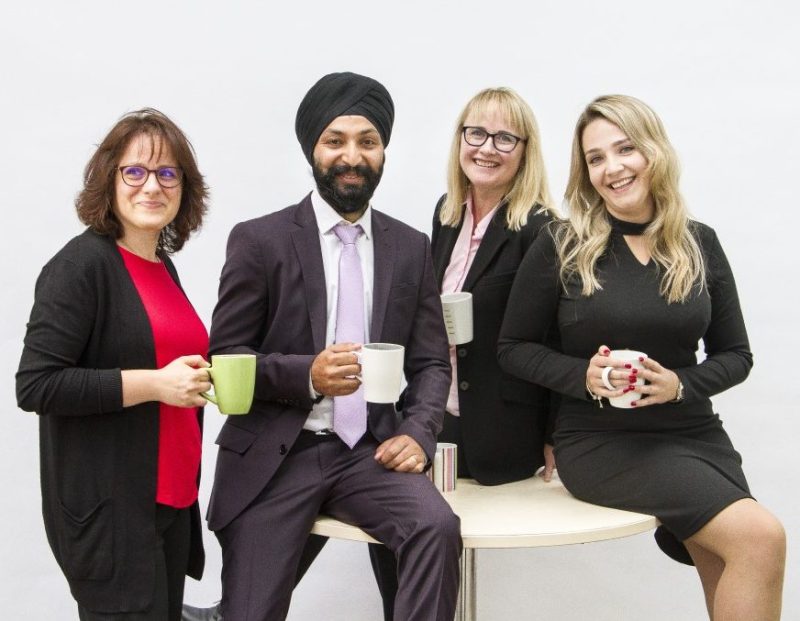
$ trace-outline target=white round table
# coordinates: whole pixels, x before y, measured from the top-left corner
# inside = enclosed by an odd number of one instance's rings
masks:
[[[457,621],[476,621],[475,550],[479,548],[522,548],[583,543],[619,538],[645,532],[657,527],[656,517],[588,504],[571,496],[556,477],[548,484],[538,476],[521,481],[497,486],[483,486],[470,479],[459,479],[454,491],[442,494],[460,518],[464,551],[462,557],[461,585]],[[313,533],[338,539],[371,542],[376,541],[358,528],[325,516],[319,516],[312,529]]]

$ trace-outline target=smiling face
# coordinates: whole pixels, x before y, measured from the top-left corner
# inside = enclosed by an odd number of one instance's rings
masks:
[[[462,135],[460,145],[459,160],[462,171],[469,180],[474,192],[505,195],[511,187],[521,164],[525,149],[525,143],[521,140],[509,154],[495,149],[494,139],[488,138],[481,147],[470,146]],[[467,116],[463,125],[469,127],[479,127],[490,133],[504,132],[525,138],[518,129],[512,126],[496,107],[492,106],[481,113],[472,112]]]
[[[313,151],[313,173],[320,195],[341,215],[351,221],[357,220],[366,209],[381,177],[384,159],[384,150],[380,134],[372,123],[363,116],[350,115],[337,117],[322,132]]]
[[[581,141],[582,148],[591,184],[604,201],[606,209],[616,218],[627,221],[643,223],[652,220],[654,213],[654,204],[650,189],[650,177],[647,160],[620,128],[604,118],[597,118],[589,123],[584,129]]]
[[[174,220],[179,211],[183,187],[164,188],[159,184],[156,173],[150,173],[142,186],[132,187],[124,182],[119,169],[116,173],[114,212],[121,224],[123,230],[122,239],[133,236],[153,238],[157,240],[161,230]],[[124,151],[119,162],[120,166],[139,166],[145,169],[154,170],[163,167],[177,167],[177,163],[168,144],[159,137],[143,134],[139,134],[133,138]]]

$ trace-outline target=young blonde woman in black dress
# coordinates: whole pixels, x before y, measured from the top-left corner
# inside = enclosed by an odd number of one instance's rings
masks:
[[[666,554],[697,567],[711,619],[779,620],[785,558],[785,534],[779,521],[752,498],[740,461],[709,398],[745,380],[753,363],[732,273],[714,230],[689,218],[679,192],[677,159],[657,115],[643,102],[628,96],[603,96],[590,103],[579,118],[574,137],[571,170],[566,194],[570,221],[537,238],[518,271],[500,336],[499,360],[506,371],[562,394],[554,438],[560,478],[572,494],[591,503],[656,515],[662,523],[655,537]],[[645,353],[642,396],[627,409],[611,407],[607,399],[628,394],[637,374],[609,355],[612,349],[634,349]],[[705,359],[698,364],[696,353],[698,341],[704,341]],[[555,335],[559,348],[546,345]]]

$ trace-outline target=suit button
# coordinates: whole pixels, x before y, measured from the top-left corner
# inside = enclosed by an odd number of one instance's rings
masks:
[[[287,452],[287,448],[285,444],[281,444],[279,448],[279,454],[281,455],[285,455]]]
[[[459,384],[459,389],[463,391],[465,391],[469,389],[469,382],[465,381],[461,381]]]
[[[467,350],[464,348],[461,348],[457,349],[457,356],[461,358],[463,358],[467,356]]]

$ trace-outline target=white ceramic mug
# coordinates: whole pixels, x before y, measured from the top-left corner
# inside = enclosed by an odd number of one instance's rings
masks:
[[[469,291],[441,294],[441,299],[445,324],[448,336],[449,345],[456,345],[470,342],[473,338],[473,320],[472,295]]]
[[[631,368],[626,370],[631,371],[635,368],[641,372],[645,368],[639,358],[647,358],[647,354],[639,351],[631,350],[612,350],[609,354],[609,358],[624,362],[631,365]],[[610,405],[617,408],[632,408],[631,402],[639,400],[642,396],[642,392],[630,391],[621,396],[609,399]],[[633,383],[635,385],[644,385],[645,381],[640,375]],[[619,368],[614,369],[619,371]]]
[[[403,375],[404,353],[404,346],[388,343],[370,343],[362,345],[361,350],[357,353],[361,370],[360,378],[364,389],[364,397],[367,402],[376,403],[395,403],[399,399]]]

